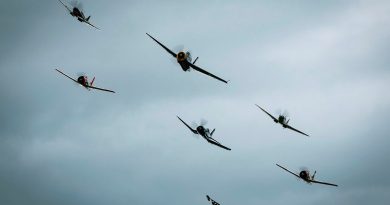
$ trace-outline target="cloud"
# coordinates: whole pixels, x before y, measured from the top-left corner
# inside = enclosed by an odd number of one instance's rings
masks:
[[[0,68],[0,93],[2,101],[0,109],[0,203],[5,204],[195,204],[207,203],[204,195],[208,194],[223,204],[306,204],[320,203],[327,204],[383,204],[388,201],[389,180],[385,177],[388,172],[388,126],[386,126],[390,100],[387,90],[389,83],[387,47],[389,5],[386,1],[368,2],[301,2],[297,3],[209,1],[187,3],[179,1],[161,2],[130,2],[110,3],[84,1],[84,9],[103,30],[97,31],[72,19],[56,1],[43,2],[38,9],[30,9],[35,3],[21,2],[1,2],[0,20],[3,29]],[[146,36],[144,32],[149,32],[170,47],[183,44],[199,57],[199,65],[232,81],[225,85],[197,72],[184,73],[178,66],[171,63],[167,54]],[[230,153],[195,137],[177,120],[176,114],[190,123],[205,118],[211,128],[216,128],[215,139],[232,148]],[[294,170],[303,165],[318,171],[318,179],[339,184],[337,189],[301,183],[276,167],[274,163],[280,163]],[[117,94],[86,91],[56,73],[53,68],[60,68],[71,76],[81,71],[96,77],[96,85],[116,90]],[[290,124],[312,135],[308,138],[276,125],[253,104],[258,103],[273,113],[278,109],[287,109],[292,119]]]

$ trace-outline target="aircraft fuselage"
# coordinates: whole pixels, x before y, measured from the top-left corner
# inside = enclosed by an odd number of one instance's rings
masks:
[[[310,183],[311,183],[311,180],[314,180],[314,176],[315,175],[311,176],[309,171],[305,170],[304,170],[299,173],[299,177],[305,181],[305,182]]]
[[[85,18],[84,14],[76,7],[74,7],[72,13],[71,11],[71,15],[77,18],[78,18],[79,21],[83,21]]]
[[[198,126],[196,129],[198,133],[199,134],[204,137],[207,138],[208,138],[208,136],[207,131],[208,133],[207,129],[206,129],[202,126]]]
[[[286,119],[285,116],[281,115],[279,115],[278,120],[279,123],[284,124]]]

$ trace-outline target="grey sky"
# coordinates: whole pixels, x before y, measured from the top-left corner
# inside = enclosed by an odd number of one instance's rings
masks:
[[[81,204],[146,204],[195,205],[208,203],[204,195],[208,194],[224,205],[243,204],[247,205],[268,204],[387,204],[390,199],[390,162],[388,117],[390,113],[390,72],[389,68],[390,1],[195,1],[82,1],[87,15],[92,15],[91,21],[103,30],[98,31],[73,19],[56,0],[29,1],[25,0],[0,1],[0,100],[0,204],[14,205],[35,204],[56,204],[60,205]],[[231,81],[228,85],[196,72],[184,73],[179,66],[172,63],[168,54],[144,34],[149,33],[171,48],[182,45],[191,50],[193,55],[200,57],[197,64],[209,71]],[[205,118],[211,128],[216,128],[215,138],[233,150],[228,152],[196,138],[176,119],[177,114],[190,123]],[[305,184],[276,167],[275,162],[295,170],[305,166],[318,171],[317,179],[340,184],[338,188]],[[95,85],[115,90],[117,94],[85,91],[55,72],[56,67],[71,75],[83,72],[96,77]],[[255,102],[274,113],[279,109],[289,110],[292,125],[310,134],[310,139],[275,125],[264,113],[255,107]]]

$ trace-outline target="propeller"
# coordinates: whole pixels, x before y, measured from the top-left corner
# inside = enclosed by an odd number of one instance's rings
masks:
[[[175,53],[178,54],[180,52],[185,52],[188,56],[189,54],[189,58],[191,59],[187,59],[192,63],[191,51],[190,51],[187,49],[185,49],[184,45],[181,44],[176,46],[171,50]],[[176,65],[178,65],[177,61],[178,60],[174,58],[170,58],[172,63]],[[190,68],[186,71],[191,71],[191,68]]]
[[[304,171],[309,172],[309,169],[307,167],[303,166],[301,166],[300,169],[300,171]]]
[[[175,54],[178,54],[179,52],[184,50],[184,45],[179,45],[175,46],[172,50]],[[174,58],[170,58],[170,59],[172,63],[172,64],[177,65],[178,65],[177,61],[178,60]]]
[[[76,73],[77,77],[84,76],[86,76],[86,73],[84,72],[78,72]]]
[[[280,116],[281,115],[287,118],[289,117],[289,114],[287,110],[283,110],[282,112],[282,109],[277,109],[275,113]]]
[[[195,122],[192,122],[191,125],[192,128],[196,130],[199,125]],[[199,139],[199,135],[197,134],[193,134],[193,137],[197,138],[198,139]]]
[[[77,76],[76,80],[78,80],[79,77],[83,76],[87,76],[85,72],[77,72],[76,75]],[[80,86],[80,84],[75,82],[74,83],[75,85]]]
[[[177,53],[175,54],[179,53],[179,52],[184,50],[184,45],[180,44],[182,45],[177,45],[173,48],[173,52]]]
[[[72,0],[70,3],[71,6],[75,8],[77,8],[82,11],[83,9],[83,5],[80,1],[74,0]]]
[[[208,121],[202,118],[200,122],[200,124],[201,126],[205,126],[208,122]]]

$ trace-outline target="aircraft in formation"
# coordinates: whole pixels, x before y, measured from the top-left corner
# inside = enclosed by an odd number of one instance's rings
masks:
[[[213,135],[215,131],[215,129],[212,130],[211,133],[209,129],[204,127],[205,123],[202,123],[194,129],[191,127],[186,123],[179,117],[177,116],[180,121],[195,134],[198,135],[200,135],[208,142],[215,145],[227,150],[231,150],[231,149],[219,143],[219,142],[212,138]]]
[[[278,164],[275,164],[279,167],[290,173],[299,178],[303,180],[309,184],[314,183],[326,185],[335,186],[337,187],[338,185],[330,183],[324,182],[322,182],[314,180],[316,174],[316,170],[313,175],[310,175],[310,173],[307,169],[301,170],[299,174],[294,173]]]
[[[54,69],[58,72],[70,79],[87,89],[87,90],[94,89],[108,92],[115,93],[115,91],[110,90],[97,87],[94,87],[93,84],[95,80],[95,76],[91,82],[89,82],[87,76],[83,75],[79,76],[76,81],[76,79],[74,79],[61,71],[57,69]]]
[[[86,23],[91,26],[99,30],[101,29],[95,26],[89,22],[91,16],[86,17],[83,12],[81,8],[81,5],[76,3],[73,7],[73,9],[71,9],[64,3],[60,0],[59,1],[69,12],[72,16],[77,18],[77,20],[81,22]]]
[[[282,114],[277,117],[279,118],[277,118],[273,116],[265,110],[259,106],[260,105],[254,104],[259,108],[274,120],[275,123],[279,123],[284,127],[282,128],[287,128],[297,132],[306,136],[310,136],[306,134],[305,133],[294,128],[289,125],[288,124],[290,119],[287,119],[287,116],[286,116]]]
[[[192,59],[191,53],[187,51],[181,50],[177,53],[174,52],[161,43],[156,39],[147,33],[146,33],[149,37],[166,50],[170,54],[174,57],[183,70],[184,71],[190,71],[192,67],[192,69],[216,79],[227,84],[229,82],[227,81],[195,65],[195,64],[198,59],[198,56],[193,62]],[[208,142],[219,147],[227,150],[231,150],[231,149],[223,145],[214,139],[212,137],[215,131],[215,128],[211,131],[203,126],[207,123],[201,122],[200,126],[196,125],[194,129],[185,122],[179,117],[177,116],[180,121],[189,129],[190,129],[193,134],[200,135]],[[108,92],[115,93],[114,91],[93,86],[95,76],[91,82],[89,82],[87,76],[83,75],[79,76],[76,80],[56,68],[55,70],[88,90],[94,89]],[[93,27],[100,30],[100,29],[89,22],[90,16],[86,17],[83,12],[80,4],[76,3],[74,4],[72,10],[65,4],[60,0],[59,1],[69,12],[72,16],[77,18],[78,21],[88,24]],[[337,186],[339,185],[314,180],[316,174],[316,170],[312,176],[308,170],[303,170],[298,174],[294,173],[283,167],[278,164],[275,164],[279,167],[299,178],[310,184],[313,183],[328,185],[333,186]],[[287,115],[281,114],[277,118],[272,115],[258,105],[254,104],[274,120],[275,124],[276,123],[282,124],[283,128],[287,128],[304,135],[309,136],[305,133],[294,128],[288,125],[290,119],[287,119]],[[206,196],[207,200],[213,205],[221,205],[212,199],[207,195]]]
[[[209,195],[206,195],[207,200],[211,202],[212,205],[220,205],[220,204],[209,197]]]
[[[210,73],[195,65],[195,64],[198,59],[198,56],[192,63],[192,60],[191,53],[187,51],[188,52],[183,51],[183,50],[178,52],[177,54],[169,49],[168,48],[153,37],[147,33],[146,34],[158,44],[162,47],[175,58],[177,59],[177,63],[179,63],[184,72],[185,71],[190,71],[190,68],[214,78],[225,83],[227,83],[229,82],[215,75]]]

